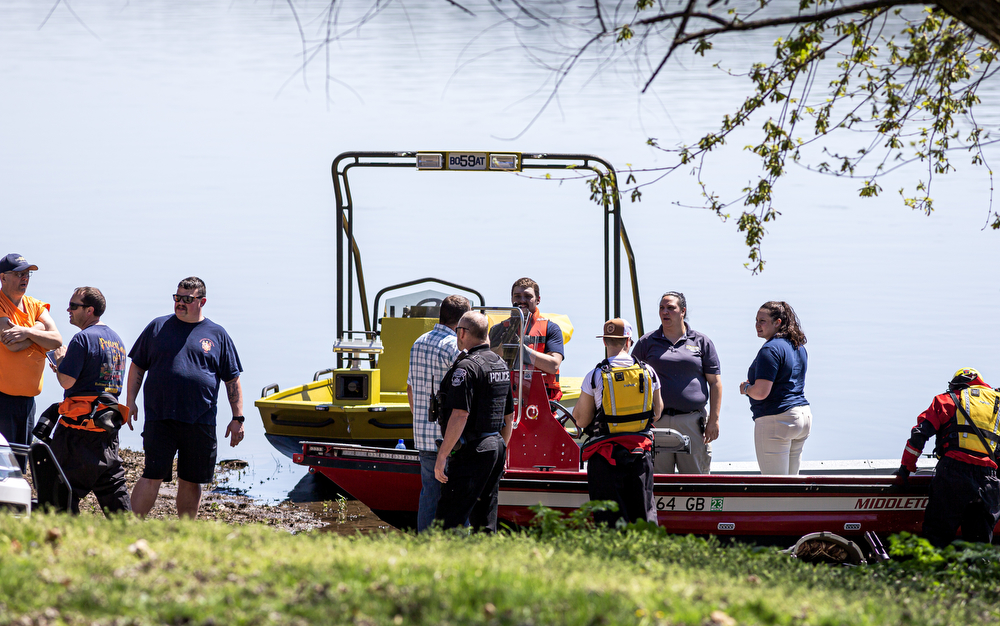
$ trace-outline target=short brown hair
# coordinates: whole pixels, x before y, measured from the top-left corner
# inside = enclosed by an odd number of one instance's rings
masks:
[[[535,296],[540,298],[540,292],[538,283],[532,279],[527,277],[523,277],[515,281],[512,287],[511,292],[511,296],[517,288],[522,288],[526,289],[529,288],[533,289]]]
[[[206,285],[200,278],[193,276],[183,279],[178,285],[178,289],[196,290],[195,296],[199,297],[206,297],[207,293]]]
[[[74,294],[79,294],[82,302],[85,306],[94,308],[94,315],[98,317],[102,316],[106,309],[106,301],[101,291],[93,287],[85,286],[74,289]]]
[[[443,300],[440,308],[439,319],[439,323],[446,326],[452,326],[458,323],[463,314],[471,310],[471,304],[467,297],[459,295],[450,295]]]
[[[614,338],[610,337],[604,337],[603,341],[604,341],[605,346],[620,353],[627,345],[627,343],[631,339],[627,337]]]

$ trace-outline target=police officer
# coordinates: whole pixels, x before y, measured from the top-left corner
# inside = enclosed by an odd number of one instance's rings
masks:
[[[652,368],[629,355],[632,342],[632,330],[628,321],[617,318],[605,322],[603,338],[607,357],[584,377],[580,397],[574,408],[573,417],[577,425],[593,434],[582,449],[582,458],[587,461],[588,486],[591,500],[610,500],[618,503],[618,511],[594,511],[595,522],[615,526],[620,520],[629,523],[642,519],[655,524],[657,517],[653,501],[653,469],[651,428],[653,419],[661,414],[662,406],[658,380]]]
[[[482,313],[470,311],[463,315],[456,328],[458,347],[462,351],[452,368],[446,373],[441,385],[443,438],[435,465],[435,476],[443,485],[436,515],[446,529],[461,526],[468,520],[473,529],[488,532],[496,532],[499,485],[505,460],[506,447],[511,435],[514,406],[509,371],[502,359],[490,350],[487,338],[488,320]]]
[[[956,372],[945,393],[937,395],[928,409],[921,413],[903,452],[902,465],[896,473],[905,482],[910,472],[916,471],[916,462],[926,442],[932,435],[936,436],[935,452],[939,459],[931,486],[923,527],[923,534],[934,546],[943,547],[954,541],[959,526],[964,540],[975,542],[990,542],[1000,515],[1000,485],[997,478],[996,448],[1000,435],[997,412],[1000,407],[1000,394],[984,383],[978,371],[972,368],[965,368]]]

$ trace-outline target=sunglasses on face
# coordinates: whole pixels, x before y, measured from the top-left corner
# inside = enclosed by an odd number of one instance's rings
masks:
[[[68,304],[68,308],[72,311],[74,311],[80,308],[85,308],[89,305],[86,305],[82,303],[77,303],[71,302]]]
[[[176,304],[182,302],[186,304],[190,304],[199,299],[200,297],[187,295],[173,294],[173,299]]]

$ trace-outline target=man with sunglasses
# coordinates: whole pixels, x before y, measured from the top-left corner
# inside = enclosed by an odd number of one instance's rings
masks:
[[[0,432],[11,443],[28,444],[35,417],[35,398],[42,390],[42,380],[46,359],[45,353],[62,346],[62,338],[49,311],[49,304],[26,295],[26,291],[31,275],[39,267],[28,263],[21,254],[11,253],[0,259],[0,347]]]
[[[81,329],[65,346],[54,351],[59,385],[65,389],[64,400],[41,415],[46,418],[50,411],[58,411],[59,425],[52,434],[51,447],[72,488],[71,511],[79,514],[79,501],[92,491],[105,513],[131,511],[130,500],[119,450],[118,432],[124,420],[125,407],[119,407],[117,400],[121,392],[125,373],[126,347],[120,336],[100,320],[106,309],[106,300],[99,289],[92,287],[79,287],[72,293],[67,310],[71,324]],[[36,436],[45,437],[36,428]],[[41,429],[45,420],[39,420]]]
[[[174,296],[174,314],[153,319],[135,342],[129,355],[132,360],[127,379],[127,403],[131,415],[138,416],[136,401],[141,387],[144,395],[145,424],[142,432],[145,463],[143,474],[134,487],[131,498],[133,511],[142,517],[148,513],[156,501],[161,481],[171,480],[173,458],[177,456],[177,512],[179,516],[197,517],[203,485],[213,479],[217,453],[216,418],[220,383],[224,382],[233,417],[225,432],[232,446],[238,445],[244,437],[242,408],[243,400],[239,378],[242,368],[234,343],[224,328],[203,316],[203,308],[207,301],[205,283],[198,277],[189,277],[181,281]]]
[[[435,518],[442,520],[445,529],[457,527],[468,521],[474,530],[490,533],[496,532],[499,482],[503,472],[507,443],[511,437],[514,408],[509,369],[503,360],[490,350],[487,331],[488,319],[483,313],[471,311],[464,314],[456,327],[458,348],[463,351],[444,377],[440,387],[444,397],[441,428],[443,437],[434,468],[435,477],[443,486]]]

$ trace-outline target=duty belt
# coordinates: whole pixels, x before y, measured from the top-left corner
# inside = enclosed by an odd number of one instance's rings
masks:
[[[695,412],[688,410],[682,410],[670,408],[663,408],[661,415],[673,416],[690,413]]]

